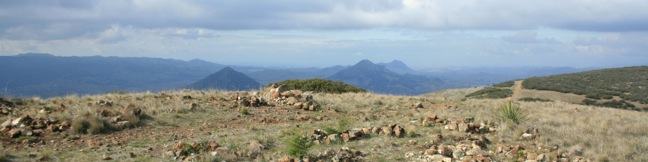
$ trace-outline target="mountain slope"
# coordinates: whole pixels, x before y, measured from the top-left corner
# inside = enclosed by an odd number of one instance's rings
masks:
[[[188,88],[195,89],[204,89],[204,90],[208,89],[229,90],[248,90],[260,88],[260,84],[256,81],[248,76],[233,69],[229,67],[225,67],[219,71],[210,75],[205,78],[198,81],[188,86]]]
[[[379,63],[379,65],[385,66],[388,70],[401,74],[416,74],[421,73],[414,70],[412,69],[407,65],[403,62],[399,60],[393,60],[393,61],[386,63]]]
[[[103,93],[111,91],[135,91],[172,89],[184,86],[215,72],[211,69],[221,69],[222,65],[196,60],[190,62],[170,59],[121,57],[103,57],[99,56],[83,57],[60,57],[47,54],[22,54],[14,56],[0,56],[0,95],[19,96],[39,96],[46,97],[73,94],[90,94]]]
[[[393,94],[405,94],[409,95],[414,94],[420,94],[432,91],[437,89],[440,82],[439,80],[422,76],[407,74],[399,74],[389,70],[384,66],[375,64],[368,60],[363,60],[353,66],[346,68],[331,76],[327,79],[342,81],[375,92]]]

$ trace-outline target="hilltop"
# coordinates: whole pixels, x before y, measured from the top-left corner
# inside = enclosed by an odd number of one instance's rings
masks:
[[[483,161],[647,161],[648,157],[643,152],[648,146],[648,139],[644,134],[648,129],[648,117],[646,113],[571,104],[559,101],[545,102],[515,102],[512,107],[521,109],[525,117],[516,124],[498,116],[507,99],[465,99],[463,96],[477,89],[452,90],[421,96],[397,96],[359,93],[329,94],[277,89],[269,87],[262,91],[236,92],[210,91],[167,91],[159,93],[115,93],[83,97],[71,96],[46,99],[33,98],[0,100],[2,128],[0,139],[2,152],[0,159],[16,161],[54,160],[67,161],[96,161],[101,160],[132,161],[291,161],[303,157],[310,160],[339,161],[450,161],[472,160]]]
[[[211,89],[220,90],[228,90],[232,91],[241,90],[248,90],[257,89],[261,87],[259,83],[253,79],[248,76],[233,69],[229,67],[226,67],[188,86],[188,88],[202,90],[207,90]]]

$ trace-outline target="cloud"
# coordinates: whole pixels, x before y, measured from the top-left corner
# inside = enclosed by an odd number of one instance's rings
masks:
[[[518,0],[467,0],[457,1],[435,0],[347,0],[341,1],[319,0],[291,0],[257,1],[223,0],[214,1],[202,0],[49,0],[22,0],[20,1],[0,1],[0,30],[3,38],[14,39],[60,39],[81,36],[90,32],[100,32],[114,25],[132,26],[136,28],[202,28],[218,30],[263,29],[356,29],[379,28],[401,28],[431,30],[507,30],[532,29],[543,27],[573,30],[604,31],[648,31],[648,1],[630,0],[546,0],[542,1]],[[23,33],[37,33],[32,35]],[[51,32],[38,32],[44,30]]]

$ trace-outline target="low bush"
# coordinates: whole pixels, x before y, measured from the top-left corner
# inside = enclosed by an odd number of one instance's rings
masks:
[[[76,133],[83,134],[97,134],[110,132],[112,130],[110,125],[106,120],[102,119],[93,113],[87,112],[86,112],[74,118],[71,124],[71,130]]]
[[[513,93],[511,89],[501,88],[488,87],[483,89],[482,89],[467,95],[465,96],[468,98],[491,99],[504,98],[511,97]]]
[[[272,84],[284,85],[286,89],[295,90],[309,91],[327,93],[341,93],[354,92],[352,93],[367,92],[364,89],[356,87],[355,86],[338,81],[334,81],[321,79],[311,79],[307,80],[288,80]]]
[[[553,100],[539,98],[525,97],[518,99],[519,101],[530,102],[550,102]]]

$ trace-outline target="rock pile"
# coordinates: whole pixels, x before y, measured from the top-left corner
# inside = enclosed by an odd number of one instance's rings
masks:
[[[267,88],[263,93],[261,97],[266,99],[271,102],[277,105],[288,106],[298,109],[306,110],[311,111],[315,111],[320,109],[320,105],[313,100],[313,96],[305,93],[300,90],[289,90],[284,87],[285,86],[273,84]]]
[[[322,161],[347,162],[351,162],[364,161],[364,158],[367,154],[360,151],[350,149],[346,147],[342,147],[341,149],[335,150],[330,149],[320,153],[311,157],[306,157],[302,159],[296,159],[286,156],[278,160],[278,162],[289,162],[310,161],[318,162]]]
[[[341,142],[346,142],[358,140],[370,136],[371,134],[391,136],[400,138],[405,137],[406,133],[405,129],[397,124],[392,124],[387,126],[379,127],[358,128],[347,130],[340,132],[327,132],[326,130],[318,129],[312,131],[310,138],[314,143],[319,144],[329,144]]]
[[[208,141],[204,142],[196,142],[191,144],[183,142],[179,142],[174,145],[173,146],[171,150],[172,151],[167,152],[167,154],[173,156],[175,160],[176,159],[180,159],[184,160],[190,156],[202,153],[203,152],[216,152],[220,147],[221,149],[220,145],[216,142],[214,141]]]
[[[9,119],[0,125],[0,131],[7,135],[9,137],[13,138],[17,138],[21,136],[41,136],[47,132],[61,132],[66,130],[70,128],[70,123],[66,121],[60,122],[53,118],[33,118],[27,115],[13,119]]]

